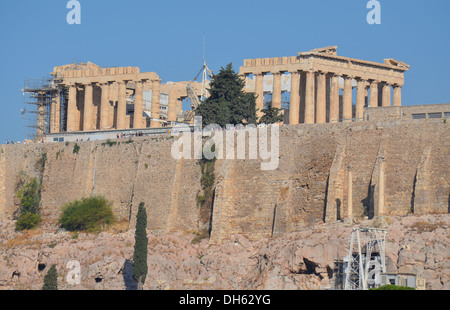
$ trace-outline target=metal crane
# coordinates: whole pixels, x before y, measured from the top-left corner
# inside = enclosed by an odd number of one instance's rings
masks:
[[[208,83],[209,82],[208,77],[211,78],[213,74],[206,64],[205,53],[205,36],[204,34],[203,51],[203,63],[202,67],[194,79],[195,82],[202,73],[202,86],[200,100],[193,87],[188,83],[186,88],[188,96],[191,102],[191,111],[186,111],[184,121],[188,123],[191,122],[194,116],[194,110],[200,105],[201,101],[205,100],[208,95],[207,93]]]

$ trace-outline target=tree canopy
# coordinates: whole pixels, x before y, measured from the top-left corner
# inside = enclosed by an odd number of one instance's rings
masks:
[[[202,121],[204,126],[211,124],[217,124],[224,128],[228,124],[234,125],[243,123],[248,124],[256,124],[256,99],[255,94],[244,92],[245,83],[243,79],[234,71],[231,62],[224,68],[222,67],[219,73],[212,76],[209,92],[210,96],[199,105],[195,111],[195,116],[202,116]]]

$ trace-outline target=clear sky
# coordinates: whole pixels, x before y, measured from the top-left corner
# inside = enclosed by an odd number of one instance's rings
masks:
[[[449,93],[450,81],[450,0],[381,0],[381,25],[369,25],[365,19],[369,11],[366,7],[368,0],[291,0],[270,1],[266,0],[157,0],[81,0],[81,25],[69,25],[65,19],[69,11],[66,7],[68,0],[0,0],[0,143],[5,143],[6,139],[21,140],[27,137],[28,130],[20,112],[24,99],[21,92],[25,78],[40,78],[49,74],[55,66],[77,62],[92,62],[102,66],[139,66],[142,72],[155,71],[164,82],[192,80],[201,68],[203,53],[203,37],[206,32],[206,59],[211,70],[217,72],[230,61],[237,72],[246,58],[255,58],[285,56],[295,56],[298,52],[331,45],[338,45],[338,55],[380,62],[387,58],[398,59],[410,65],[411,69],[405,76],[405,86],[402,93],[403,105],[450,103]]]

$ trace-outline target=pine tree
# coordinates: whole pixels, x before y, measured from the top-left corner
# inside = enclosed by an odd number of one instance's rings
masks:
[[[212,76],[209,92],[210,96],[199,105],[195,112],[195,116],[202,116],[202,121],[204,126],[211,124],[217,124],[224,128],[228,124],[235,124],[248,123],[256,124],[256,96],[252,93],[247,93],[244,91],[245,83],[243,79],[234,71],[231,63],[224,68],[222,67],[219,73]]]
[[[134,279],[138,282],[138,288],[142,288],[142,287],[145,282],[148,270],[147,261],[147,257],[148,239],[146,230],[147,226],[147,216],[144,202],[141,202],[138,209],[136,223],[135,240],[133,262],[133,275]]]
[[[44,278],[44,283],[42,289],[43,290],[58,290],[57,278],[57,274],[56,265],[52,265],[48,272],[47,273]]]

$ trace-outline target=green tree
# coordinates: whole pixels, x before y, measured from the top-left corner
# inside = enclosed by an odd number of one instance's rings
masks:
[[[234,71],[231,63],[224,68],[222,67],[219,73],[212,76],[209,92],[210,96],[199,105],[195,111],[195,116],[202,116],[202,121],[204,126],[211,124],[217,124],[223,127],[228,124],[252,123],[256,124],[256,96],[252,93],[247,93],[244,91],[245,83],[243,79]]]
[[[48,272],[47,273],[44,278],[44,283],[42,289],[43,290],[58,290],[57,277],[57,272],[56,265],[52,265]]]
[[[135,240],[133,260],[133,278],[137,281],[138,285],[138,289],[142,289],[145,282],[148,270],[147,259],[148,240],[147,233],[147,217],[145,205],[142,201],[139,205],[136,220]]]
[[[284,120],[284,116],[281,113],[282,110],[278,108],[272,106],[272,101],[268,102],[268,103],[266,108],[260,111],[264,114],[260,117],[259,122],[261,124],[272,124],[281,122]]]

